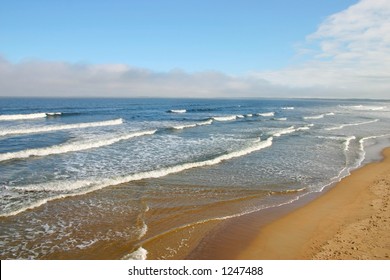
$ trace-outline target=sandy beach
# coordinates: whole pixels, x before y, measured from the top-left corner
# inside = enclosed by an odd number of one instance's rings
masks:
[[[363,259],[367,260],[376,259],[390,259],[390,211],[389,207],[390,195],[390,147],[383,151],[384,159],[379,162],[371,163],[357,170],[353,171],[351,175],[345,178],[320,197],[284,216],[275,220],[260,228],[256,237],[242,251],[237,254],[237,259]]]

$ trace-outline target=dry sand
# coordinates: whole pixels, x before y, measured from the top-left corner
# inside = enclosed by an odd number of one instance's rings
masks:
[[[245,249],[238,254],[237,259],[383,259],[390,259],[390,147],[383,151],[384,159],[380,162],[371,163],[353,172],[324,194],[306,205],[262,227],[256,238],[247,245]]]

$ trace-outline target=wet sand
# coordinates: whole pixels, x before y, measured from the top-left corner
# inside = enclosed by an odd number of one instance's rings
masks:
[[[325,193],[307,204],[287,214],[256,229],[256,236],[249,241],[245,241],[238,252],[228,258],[247,259],[364,259],[368,260],[375,259],[390,259],[390,147],[383,151],[384,159],[380,162],[371,163],[353,172]]]

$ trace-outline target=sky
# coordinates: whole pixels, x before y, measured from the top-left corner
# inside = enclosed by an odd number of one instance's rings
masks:
[[[390,98],[390,0],[334,0],[320,1],[298,0],[195,0],[163,0],[145,1],[141,0],[83,1],[37,1],[2,0],[0,11],[0,96],[139,97],[271,97]]]

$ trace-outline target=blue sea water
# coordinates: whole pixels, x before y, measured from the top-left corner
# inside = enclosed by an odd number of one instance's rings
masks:
[[[142,247],[144,243],[165,233],[214,220],[223,220],[277,205],[289,203],[311,192],[319,192],[348,174],[353,169],[365,163],[379,158],[379,151],[390,144],[390,103],[385,101],[351,100],[268,99],[246,100],[153,99],[5,99],[0,99],[0,250],[0,258],[96,258],[109,247],[116,248],[109,257],[145,258],[148,252]],[[179,248],[159,252],[158,258],[174,257]]]

